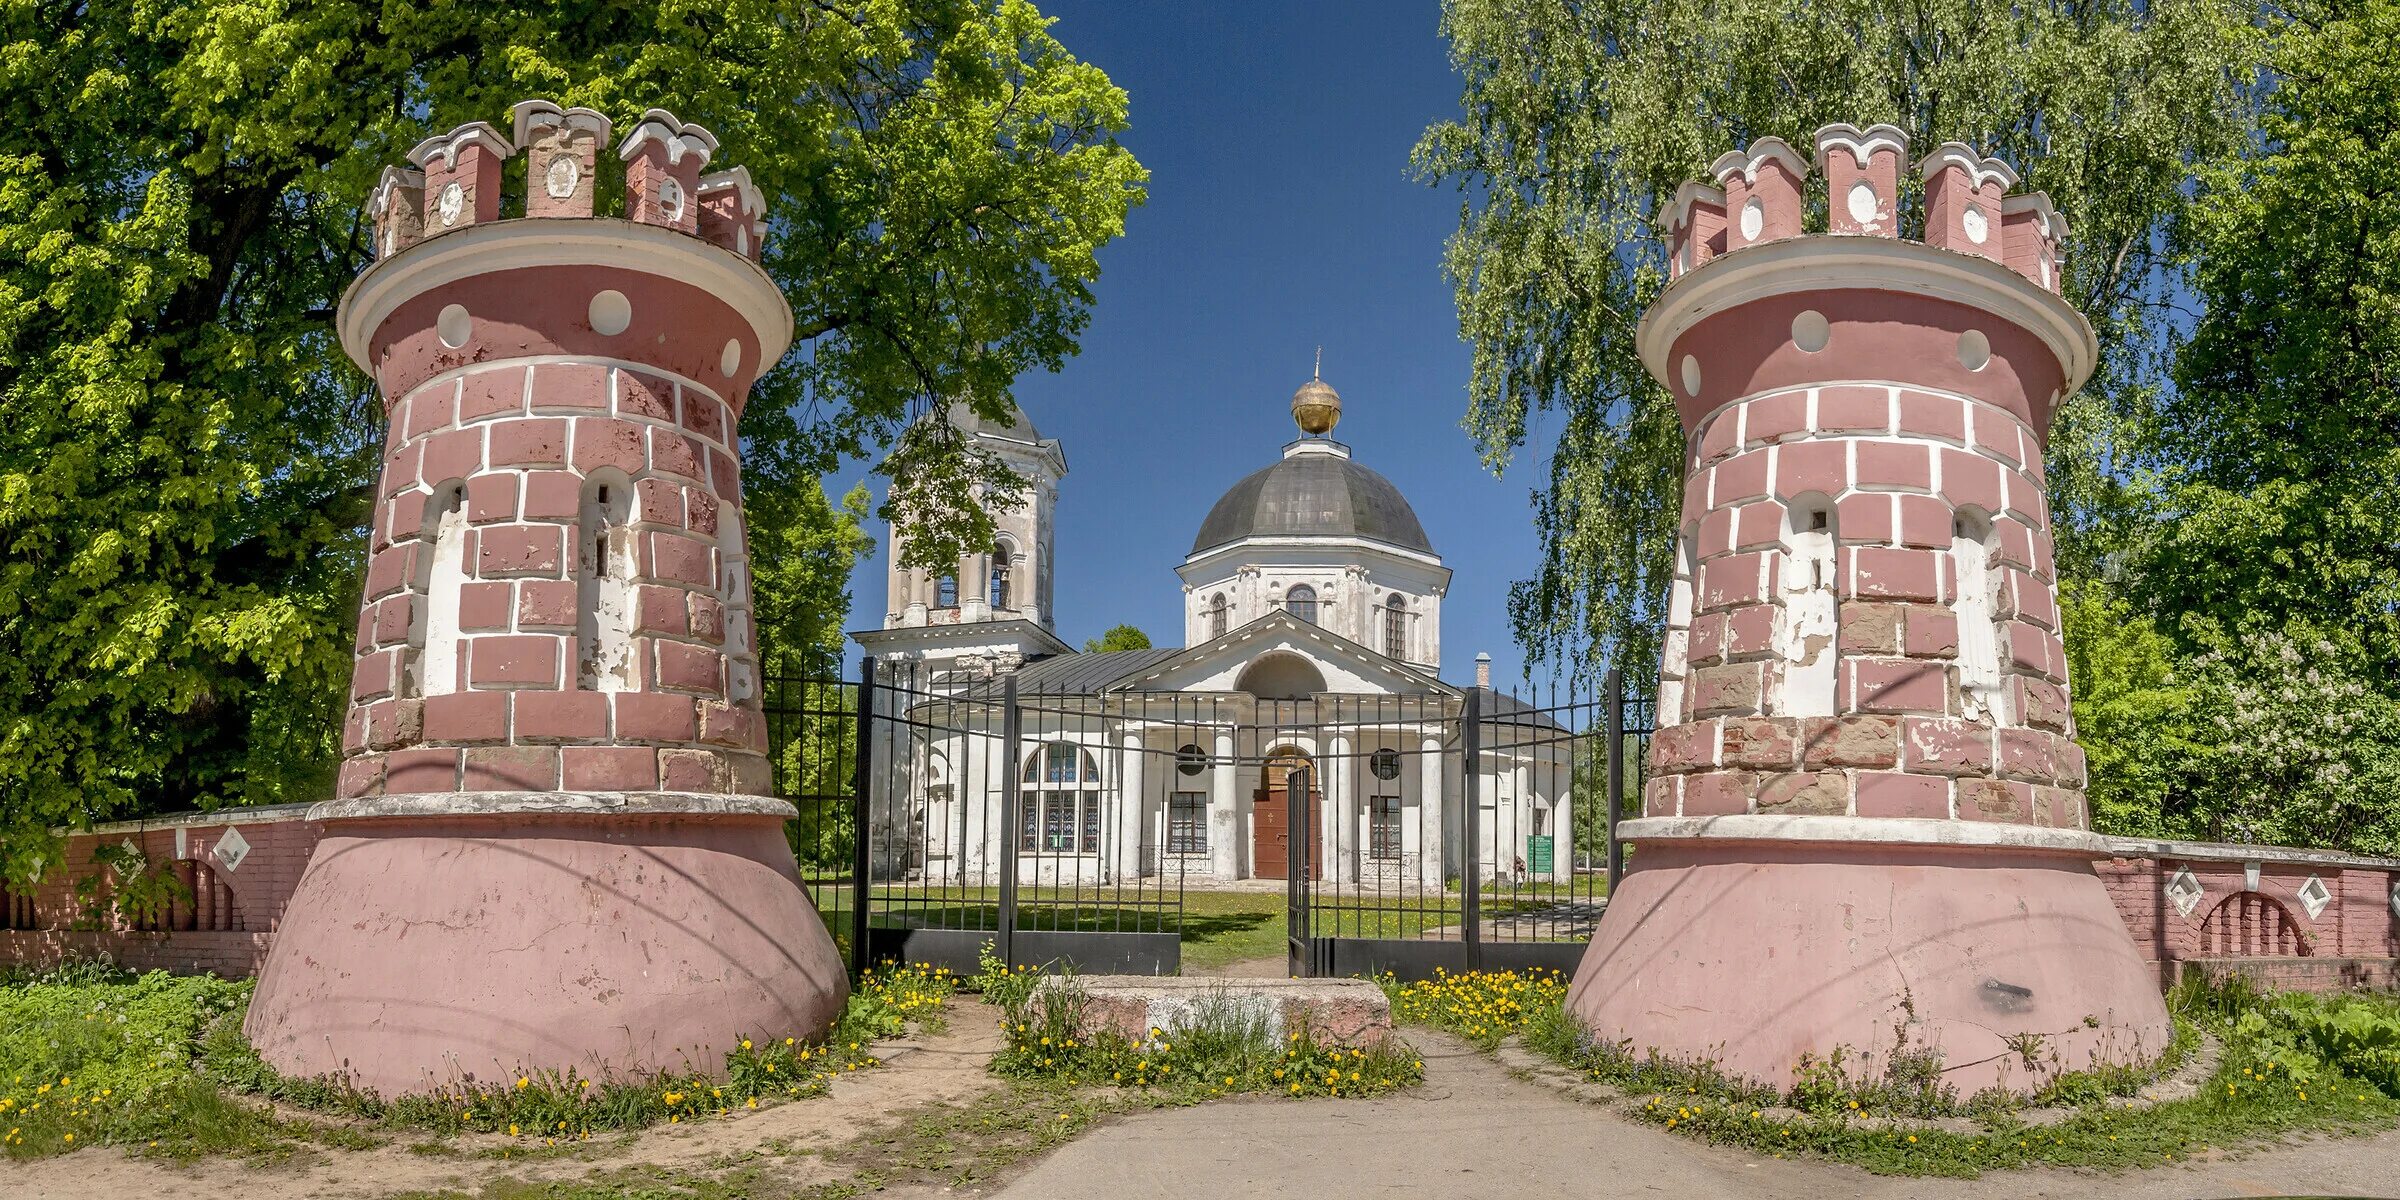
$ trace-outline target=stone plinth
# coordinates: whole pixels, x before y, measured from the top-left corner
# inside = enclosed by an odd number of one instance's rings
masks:
[[[1645,316],[1636,340],[1647,367],[1674,398],[1686,432],[1685,488],[1644,815],[1620,830],[1637,849],[1570,990],[1569,1005],[1596,1034],[1783,1085],[1803,1053],[1886,1062],[1895,1047],[1938,1052],[1953,1088],[2034,1087],[2045,1073],[2155,1057],[2167,1040],[2164,1007],[2091,864],[2109,851],[2090,834],[2061,642],[2043,457],[2051,414],[2091,371],[2097,347],[2088,323],[2058,296],[2057,249],[2066,227],[2038,196],[2009,197],[2016,173],[1955,144],[1925,158],[1927,242],[1899,241],[1896,191],[1906,141],[1897,129],[1832,126],[1818,136],[1818,173],[1835,181],[1830,235],[1800,233],[1808,165],[1775,138],[1718,161],[1719,190],[1687,186],[1668,215],[1674,279]],[[2037,1066],[2007,1048],[2024,1034],[2045,1047]]]
[[[1319,1044],[1363,1047],[1380,1044],[1393,1033],[1388,999],[1379,986],[1365,980],[1228,979],[1134,976],[1083,976],[1067,980],[1048,978],[1037,993],[1037,1001],[1065,987],[1078,988],[1085,995],[1084,1032],[1110,1031],[1134,1041],[1145,1040],[1153,1028],[1171,1032],[1188,1027],[1211,1006],[1224,1005],[1243,1015],[1263,1018],[1273,1039],[1279,1042],[1290,1033],[1304,1029]]]
[[[814,1037],[838,1018],[847,990],[843,963],[799,883],[782,827],[793,811],[781,800],[719,795],[510,793],[329,802],[312,814],[324,831],[252,1002],[248,1028],[261,1054],[289,1075],[341,1074],[388,1097],[470,1078],[491,1082],[528,1069],[573,1067],[587,1077],[653,1069],[715,1071],[741,1037]]]

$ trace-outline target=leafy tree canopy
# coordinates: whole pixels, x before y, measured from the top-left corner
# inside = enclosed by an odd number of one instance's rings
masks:
[[[1445,0],[1442,25],[1465,83],[1461,117],[1429,128],[1414,152],[1419,172],[1461,190],[1461,221],[1444,255],[1473,362],[1466,425],[1492,469],[1505,468],[1530,438],[1554,448],[1533,498],[1543,566],[1511,594],[1511,622],[1528,649],[1579,669],[1620,661],[1638,679],[1655,671],[1681,479],[1682,433],[1667,393],[1646,375],[1632,348],[1637,319],[1664,282],[1665,253],[1655,221],[1680,182],[1701,177],[1716,155],[1770,134],[1804,147],[1821,124],[1892,122],[1922,147],[1956,139],[2004,158],[2055,201],[2071,225],[2066,290],[2102,331],[2103,365],[2086,395],[2063,416],[2050,470],[2066,534],[2118,497],[2109,454],[2153,376],[2191,206],[2186,185],[2196,162],[2228,152],[2243,133],[2231,82],[2251,42],[2246,12],[2225,0],[2067,0],[2015,7],[1954,0],[1895,5],[1856,0],[1795,5],[1777,0]]]
[[[1086,322],[1098,248],[1117,235],[1147,176],[1113,137],[1124,126],[1126,97],[1096,68],[1073,59],[1027,0],[672,0],[636,5],[498,0],[432,5],[315,0],[0,0],[0,96],[19,118],[0,131],[0,859],[20,874],[43,852],[46,830],[137,808],[312,797],[322,785],[347,676],[358,549],[381,422],[367,380],[343,361],[328,326],[341,290],[367,261],[361,205],[377,173],[426,136],[534,96],[596,108],[623,123],[653,104],[710,127],[768,195],[773,232],[765,261],[798,313],[799,350],[759,386],[744,420],[753,497],[789,491],[798,510],[830,464],[886,445],[932,397],[963,397],[987,416],[1006,416],[1018,374],[1063,363]],[[994,468],[939,433],[906,439],[889,460],[913,553],[940,557],[989,541],[989,516],[961,499]]]
[[[1088,653],[1149,649],[1153,644],[1148,635],[1138,628],[1129,624],[1117,624],[1097,638],[1087,640],[1083,649]]]

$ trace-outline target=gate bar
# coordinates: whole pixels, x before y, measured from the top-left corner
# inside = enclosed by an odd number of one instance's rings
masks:
[[[851,968],[853,975],[862,975],[871,966],[869,940],[869,903],[871,891],[872,757],[875,682],[878,664],[876,656],[868,655],[862,658],[855,702],[854,760],[852,781],[853,797],[853,872],[851,906]]]
[[[1020,750],[1022,713],[1019,704],[1019,682],[1015,672],[1005,676],[1003,696],[1002,821],[996,840],[1000,863],[999,904],[995,933],[996,951],[1001,961],[1012,970],[1016,965],[1015,942],[1022,799],[1020,785]]]
[[[1462,935],[1468,971],[1481,970],[1480,801],[1479,775],[1481,709],[1486,689],[1479,685],[1466,691],[1462,708],[1462,858]]]
[[[1625,693],[1620,669],[1612,667],[1606,672],[1606,818],[1606,880],[1609,896],[1613,897],[1623,870],[1623,847],[1617,836],[1617,824],[1623,809],[1624,789],[1624,727]]]
[[[1314,773],[1306,768],[1294,768],[1284,775],[1287,815],[1287,952],[1291,976],[1310,979],[1318,974],[1309,893],[1312,882],[1308,870],[1314,834],[1311,825]],[[1271,765],[1262,769],[1262,786],[1271,769]],[[1293,785],[1295,778],[1301,784],[1297,790]]]

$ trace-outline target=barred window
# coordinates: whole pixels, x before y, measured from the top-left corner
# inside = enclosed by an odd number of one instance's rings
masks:
[[[1403,842],[1400,798],[1396,796],[1376,796],[1370,801],[1368,855],[1371,860],[1396,860],[1401,858]]]
[[[1405,599],[1396,593],[1389,596],[1383,615],[1383,631],[1384,653],[1391,658],[1405,660],[1407,656],[1406,623],[1407,612]]]
[[[1091,753],[1070,742],[1058,741],[1039,746],[1027,755],[1021,778],[1024,788],[1020,841],[1022,850],[1049,853],[1092,853],[1098,851],[1102,823],[1099,787],[1102,779]]]
[[[1208,803],[1206,794],[1201,792],[1176,792],[1170,801],[1166,850],[1171,854],[1198,854],[1207,852]]]

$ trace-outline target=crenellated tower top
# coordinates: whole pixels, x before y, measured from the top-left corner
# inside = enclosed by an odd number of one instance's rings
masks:
[[[1669,284],[1643,319],[1636,346],[1653,375],[1674,394],[1689,433],[1725,403],[1771,388],[1908,372],[1907,383],[1947,390],[2000,405],[2046,436],[2049,414],[2091,373],[2098,348],[2089,325],[2060,295],[2065,223],[2045,194],[2012,194],[2020,178],[2008,165],[1960,143],[1943,143],[1914,164],[1923,181],[1922,240],[1902,239],[1902,190],[1910,139],[1897,126],[1832,124],[1815,132],[1813,162],[1780,138],[1765,137],[1715,160],[1708,181],[1681,185],[1660,217],[1670,250]],[[1812,235],[1805,227],[1814,180],[1822,180],[1825,230]]]
[[[485,121],[472,122],[420,143],[408,156],[417,169],[387,168],[368,205],[376,224],[377,258],[388,259],[426,239],[501,220],[501,173],[509,159],[523,153],[528,171],[524,218],[594,218],[597,153],[612,135],[612,121],[589,108],[565,108],[537,98],[513,106],[514,142]],[[720,146],[713,132],[662,109],[649,109],[615,148],[626,172],[626,220],[677,230],[757,260],[765,239],[763,197],[744,167],[701,174]]]
[[[1917,163],[1925,194],[1924,245],[1999,261],[2053,293],[2060,291],[2058,265],[2067,227],[2044,193],[2010,194],[2020,181],[2013,168],[1962,143],[1943,143]],[[1719,157],[1710,169],[1717,186],[1691,181],[1679,188],[1663,218],[1671,251],[1670,278],[1678,278],[1731,251],[1802,235],[1811,165],[1781,138],[1766,137]],[[1825,182],[1829,234],[1899,238],[1900,179],[1910,144],[1907,134],[1891,124],[1860,128],[1837,122],[1815,132],[1815,167]]]

